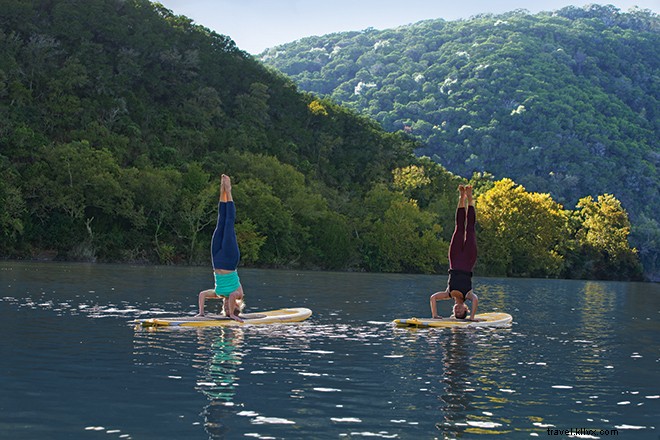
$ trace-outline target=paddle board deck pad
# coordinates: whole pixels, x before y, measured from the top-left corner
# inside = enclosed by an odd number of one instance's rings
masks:
[[[476,322],[451,318],[436,319],[426,318],[395,319],[393,322],[399,327],[435,327],[444,328],[467,327],[500,327],[509,325],[512,321],[512,316],[506,313],[498,312],[490,312],[475,315],[475,319],[481,320]]]
[[[312,313],[311,309],[303,308],[287,308],[253,313],[249,313],[238,315],[245,321],[241,323],[221,315],[211,314],[207,314],[202,317],[189,316],[153,318],[137,320],[137,323],[144,327],[163,327],[168,326],[191,327],[237,326],[300,322],[308,318]]]

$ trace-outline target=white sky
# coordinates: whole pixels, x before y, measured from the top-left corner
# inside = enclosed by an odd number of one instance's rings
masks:
[[[424,20],[441,18],[449,21],[469,17],[481,13],[501,13],[523,8],[533,13],[556,10],[570,5],[581,7],[587,4],[611,4],[626,13],[634,5],[660,14],[660,0],[612,0],[608,1],[566,0],[394,0],[159,0],[161,4],[178,15],[185,15],[201,25],[232,38],[239,48],[253,54],[257,54],[268,48],[309,36],[348,31],[358,31],[371,27],[378,29],[391,28]]]

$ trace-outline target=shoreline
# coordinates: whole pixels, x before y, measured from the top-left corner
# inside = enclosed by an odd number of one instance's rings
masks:
[[[102,266],[104,265],[154,267],[173,268],[204,268],[208,264],[159,264],[146,261],[124,262],[107,262],[75,260],[64,260],[41,258],[22,259],[12,258],[0,258],[0,263],[10,262],[21,263],[61,264],[84,265],[95,265]],[[428,273],[398,272],[372,272],[364,270],[337,270],[314,268],[306,268],[290,266],[239,266],[239,270],[265,270],[296,271],[326,273],[356,273],[390,275],[417,275],[446,277],[446,272]],[[475,275],[474,278],[498,278],[512,280],[524,280],[528,279],[535,280],[581,281],[613,282],[655,284],[660,283],[660,274],[653,277],[649,277],[643,280],[613,280],[569,278],[529,277],[515,277],[501,276]]]

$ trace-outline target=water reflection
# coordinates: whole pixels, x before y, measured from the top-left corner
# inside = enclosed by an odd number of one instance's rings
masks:
[[[227,329],[221,328],[216,332],[210,332],[201,329],[197,330],[198,348],[201,352],[210,349],[209,360],[202,370],[204,375],[197,383],[197,387],[210,401],[201,414],[204,418],[204,428],[209,435],[214,438],[220,438],[224,436],[228,429],[225,421],[232,412],[231,408],[235,405],[234,399],[238,385],[238,370],[242,363],[242,357],[241,350],[244,338],[244,333],[242,329]]]
[[[613,295],[611,290],[605,289],[603,283],[585,282],[584,287],[581,291],[576,292],[576,302],[575,307],[580,310],[575,312],[576,317],[579,316],[579,327],[567,335],[566,344],[566,352],[570,354],[571,364],[571,371],[574,377],[571,385],[580,387],[580,392],[575,398],[582,406],[589,407],[598,405],[597,399],[600,392],[593,384],[603,382],[611,378],[611,370],[604,360],[608,358],[605,347],[615,332],[613,320],[608,318],[613,310],[617,310],[617,295]]]
[[[397,329],[387,325],[395,315],[428,313],[426,292],[419,301],[410,301],[411,295],[437,288],[438,277],[383,275],[245,271],[246,282],[254,286],[249,306],[258,311],[291,303],[312,308],[315,313],[308,322],[292,325],[215,329],[134,330],[129,321],[146,315],[194,313],[194,291],[204,287],[205,271],[124,267],[20,264],[9,270],[0,265],[0,326],[2,330],[0,369],[4,374],[0,431],[19,440],[42,437],[55,439],[76,438],[98,428],[108,438],[412,438],[476,438],[494,434],[504,438],[545,437],[547,428],[566,429],[573,427],[618,429],[621,436],[629,433],[638,438],[657,437],[660,394],[657,373],[660,362],[660,285],[574,281],[480,279],[481,309],[511,312],[515,319],[512,328],[495,330]]]
[[[149,370],[161,375],[165,372],[169,381],[180,382],[185,386],[190,383],[207,401],[206,405],[197,407],[195,413],[202,417],[203,428],[211,438],[224,438],[228,432],[228,421],[237,407],[236,396],[240,380],[239,371],[243,369],[244,343],[245,335],[243,329],[208,328],[210,329],[184,328],[142,329],[138,327],[134,334],[134,364],[146,370],[143,374],[149,374]],[[155,389],[150,391],[160,400],[165,399],[175,400],[175,396],[163,397],[164,389]],[[199,425],[200,421],[192,424]],[[187,393],[190,398],[189,387]]]
[[[472,410],[471,401],[471,393],[475,391],[471,384],[474,375],[471,364],[471,355],[474,351],[474,333],[463,329],[447,329],[442,335],[441,342],[433,354],[442,361],[437,365],[438,370],[429,373],[433,375],[441,377],[444,388],[438,398],[442,403],[440,410],[442,415],[441,421],[436,423],[436,428],[441,431],[444,437],[455,437],[461,434],[465,429],[464,421]]]
[[[310,394],[326,393],[331,387],[319,386],[318,382],[328,380],[329,374],[320,372],[314,360],[321,359],[326,362],[331,351],[310,349],[309,337],[327,337],[337,333],[335,326],[313,326],[301,324],[280,324],[239,328],[161,328],[137,329],[134,340],[136,357],[135,363],[145,368],[161,369],[165,367],[169,370],[167,378],[191,383],[191,373],[184,371],[190,368],[194,370],[194,388],[209,401],[200,412],[205,432],[213,439],[232,438],[247,425],[253,426],[251,436],[261,436],[253,429],[261,425],[267,432],[296,423],[286,415],[296,404],[281,404],[288,399],[301,400],[311,398]],[[304,415],[309,416],[313,410]]]

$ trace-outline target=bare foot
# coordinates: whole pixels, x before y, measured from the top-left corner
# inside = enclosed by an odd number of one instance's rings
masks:
[[[458,186],[459,194],[459,207],[463,207],[465,203],[466,197],[466,187],[462,184]]]
[[[226,202],[225,185],[223,177],[225,175],[221,175],[220,180],[220,196],[219,198],[220,202]]]
[[[233,201],[232,194],[231,180],[229,176],[223,174],[221,178],[222,179],[222,183],[224,186],[224,192],[226,200],[227,201]]]
[[[205,317],[205,314],[203,313],[199,313],[193,317],[197,318],[200,317]]]
[[[440,316],[433,316],[432,319],[437,319],[439,320],[444,319]]]

